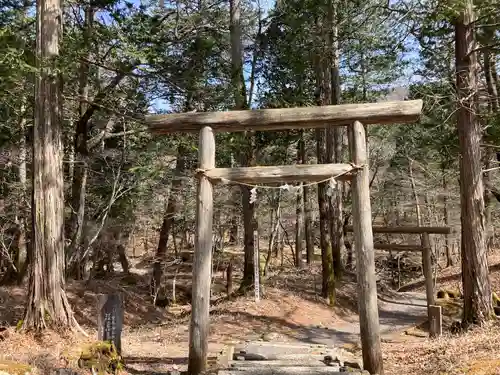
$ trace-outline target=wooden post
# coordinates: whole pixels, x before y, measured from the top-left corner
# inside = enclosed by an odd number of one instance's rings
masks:
[[[122,296],[119,294],[100,294],[97,296],[98,300],[98,306],[97,310],[98,314],[98,340],[105,341],[111,341],[114,345],[118,353],[121,354],[121,335],[123,323],[123,309]]]
[[[207,361],[209,326],[209,316],[212,262],[212,236],[213,214],[213,186],[207,177],[199,175],[196,214],[196,229],[195,246],[192,276],[192,305],[189,342],[189,350],[188,373],[192,375],[198,375],[206,369]],[[199,168],[203,170],[215,168],[215,139],[212,129],[207,126],[201,129],[199,137]]]
[[[422,236],[422,261],[424,277],[425,277],[426,292],[428,311],[430,305],[434,305],[435,302],[434,285],[432,268],[431,249],[430,238],[429,233],[424,233]],[[429,313],[429,320],[430,318],[430,311]]]
[[[434,338],[442,335],[442,307],[437,305],[430,305],[429,308],[429,327],[430,337]]]
[[[260,266],[259,243],[259,239],[258,232],[256,229],[253,234],[254,236],[254,259],[253,257],[254,263],[254,283],[255,297],[255,301],[258,303],[260,300]]]
[[[222,352],[218,362],[219,366],[223,368],[229,368],[234,356],[234,346],[231,344],[226,346],[226,347]]]
[[[383,375],[383,366],[380,337],[379,317],[378,310],[374,252],[369,183],[369,170],[365,131],[364,127],[359,121],[355,121],[349,128],[349,139],[351,158],[354,164],[361,167],[352,181],[352,193],[353,207],[352,211],[354,228],[354,241],[357,255],[356,260],[357,275],[359,287],[359,303],[360,331],[364,369],[371,374]]]

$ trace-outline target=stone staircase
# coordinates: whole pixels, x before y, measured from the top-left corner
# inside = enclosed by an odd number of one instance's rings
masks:
[[[362,360],[344,349],[321,345],[298,343],[288,343],[266,342],[256,341],[258,342],[247,342],[234,345],[227,345],[219,358],[219,375],[315,375],[326,374],[330,375],[347,373],[351,374],[364,375],[369,373],[362,370]]]

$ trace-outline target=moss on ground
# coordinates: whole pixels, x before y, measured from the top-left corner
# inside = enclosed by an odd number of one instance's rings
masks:
[[[466,374],[473,375],[491,375],[498,374],[500,370],[500,359],[484,359],[480,360],[476,360],[471,362],[464,370]]]
[[[6,373],[10,375],[20,375],[31,374],[33,370],[32,367],[26,364],[13,361],[4,360],[0,360],[0,374],[5,373]]]
[[[82,352],[78,361],[78,367],[96,371],[99,375],[110,374],[115,374],[123,368],[123,361],[121,357],[118,353],[114,344],[109,341],[98,341],[87,346]]]

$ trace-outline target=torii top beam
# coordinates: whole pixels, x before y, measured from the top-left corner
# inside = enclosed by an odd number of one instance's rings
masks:
[[[345,126],[357,121],[367,124],[387,124],[415,122],[420,116],[423,104],[422,100],[412,100],[410,101],[396,101],[361,104],[348,104],[324,106],[271,109],[246,110],[219,112],[197,112],[155,115],[146,116],[146,120],[151,132],[158,134],[165,134],[177,132],[197,132],[206,126],[210,126],[215,132],[233,132],[279,130],[313,128],[320,128],[328,126]]]

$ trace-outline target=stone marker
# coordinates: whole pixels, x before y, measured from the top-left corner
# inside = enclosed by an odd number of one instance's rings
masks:
[[[440,337],[442,334],[442,307],[438,305],[430,305],[429,308],[429,315],[430,333],[430,337]]]
[[[121,336],[123,321],[123,309],[122,296],[116,292],[115,294],[102,294],[98,295],[98,340],[105,341],[111,341],[115,346],[118,354],[121,354]]]

